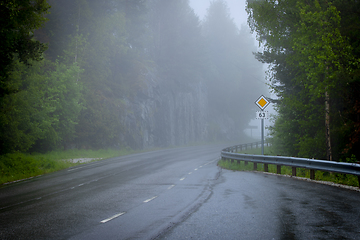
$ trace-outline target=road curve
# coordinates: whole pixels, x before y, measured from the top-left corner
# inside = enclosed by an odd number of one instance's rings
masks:
[[[83,165],[0,188],[0,239],[182,239],[304,239],[358,239],[360,235],[360,193],[352,191],[284,177],[250,172],[236,172],[220,169],[216,165],[221,149],[226,146],[213,145],[207,146],[179,148],[156,151],[115,158]]]
[[[221,146],[213,146],[177,148],[150,152],[115,158],[87,164],[13,184],[8,185],[0,188],[0,239],[107,239],[152,238],[171,226],[173,222],[180,221],[182,216],[191,212],[210,195],[209,187],[218,174],[219,170],[216,166],[216,162],[220,155]]]
[[[223,169],[221,174],[213,187],[211,197],[195,212],[171,230],[164,234],[158,239],[235,239],[279,239],[283,240],[302,239],[360,239],[360,192],[306,181],[288,177],[255,172],[236,172]]]

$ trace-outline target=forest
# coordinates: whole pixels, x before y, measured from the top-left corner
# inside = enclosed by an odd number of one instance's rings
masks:
[[[359,68],[360,46],[359,42],[360,28],[360,1],[348,0],[317,0],[313,1],[301,0],[248,0],[247,4],[248,20],[249,25],[256,36],[263,49],[254,55],[261,62],[269,64],[267,79],[275,95],[274,100],[278,114],[274,119],[275,125],[271,128],[273,145],[279,150],[281,155],[341,161],[356,162],[360,155],[359,139],[360,135],[360,73]]]
[[[253,54],[256,50],[252,37],[245,28],[238,29],[230,15],[226,3],[221,0],[212,1],[205,17],[201,21],[191,8],[188,0],[23,0],[5,0],[0,3],[1,26],[0,37],[0,154],[19,152],[25,153],[72,149],[96,149],[129,147],[135,149],[181,145],[202,141],[239,140],[253,115],[256,107],[254,102],[260,94],[266,94],[268,88],[264,83],[263,65],[254,58]],[[359,105],[354,104],[352,108],[341,109],[342,118],[348,117],[346,131],[351,131],[356,125],[354,118]],[[331,92],[338,87],[335,83],[328,90],[332,107],[338,107],[331,112],[335,114],[338,109],[355,100],[350,97],[336,101]],[[345,79],[341,89],[352,96],[357,96],[355,90],[356,81],[351,77],[357,74],[355,70],[350,77],[342,72],[350,86],[345,86]],[[270,49],[271,40],[266,42],[270,53],[257,56],[268,63],[285,51],[276,52]],[[342,44],[349,44],[348,56],[353,62],[352,66],[340,66],[356,69],[356,62],[350,50],[351,42],[344,39]],[[321,111],[318,104],[302,111]],[[307,99],[312,102],[321,102],[323,95]],[[340,72],[335,75],[329,72],[328,80],[339,76]],[[342,129],[337,126],[332,132],[333,136]],[[349,134],[341,137],[345,142]],[[258,10],[249,7],[254,14]],[[298,39],[299,44],[307,39]],[[281,117],[286,117],[280,108]],[[297,90],[294,94],[305,94]],[[331,123],[341,120],[334,118]],[[348,145],[349,151],[355,147]]]

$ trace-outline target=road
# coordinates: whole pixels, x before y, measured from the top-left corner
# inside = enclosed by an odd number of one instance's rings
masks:
[[[353,191],[280,176],[249,172],[236,172],[219,169],[216,164],[223,146],[215,145],[161,150],[115,158],[87,164],[6,186],[0,187],[0,239],[186,239],[360,239],[360,193]]]

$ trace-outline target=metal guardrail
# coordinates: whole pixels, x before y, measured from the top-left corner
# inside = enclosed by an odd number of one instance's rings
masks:
[[[354,163],[348,163],[311,159],[291,157],[277,156],[257,155],[243,154],[235,153],[239,150],[241,151],[247,148],[248,144],[243,144],[241,145],[237,145],[223,149],[221,153],[221,159],[228,159],[232,161],[245,161],[245,165],[248,162],[254,162],[254,170],[257,170],[257,163],[261,163],[264,164],[264,171],[267,172],[268,170],[268,164],[272,164],[277,165],[277,173],[281,175],[281,166],[288,166],[292,167],[292,175],[296,177],[296,168],[305,168],[310,170],[310,179],[315,179],[315,170],[318,170],[330,172],[334,172],[346,174],[350,174],[354,175],[358,177],[359,185],[360,189],[360,164]],[[250,145],[257,144],[254,143]]]
[[[238,145],[232,146],[224,149],[223,152],[225,149],[228,150],[230,152],[237,152],[239,150],[241,151],[249,149],[257,148],[261,147],[262,142],[260,140],[259,142],[249,143]],[[264,145],[269,146],[270,144],[271,143],[265,142],[264,141]]]

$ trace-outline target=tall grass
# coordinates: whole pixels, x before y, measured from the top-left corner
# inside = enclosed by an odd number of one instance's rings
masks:
[[[53,151],[45,154],[35,153],[30,154],[20,153],[5,154],[0,156],[0,184],[11,182],[61,170],[64,169],[81,164],[82,163],[73,163],[72,159],[84,158],[105,159],[134,153],[136,152],[130,149],[116,150],[108,149],[96,150],[81,150],[73,149],[75,150],[57,151]]]

